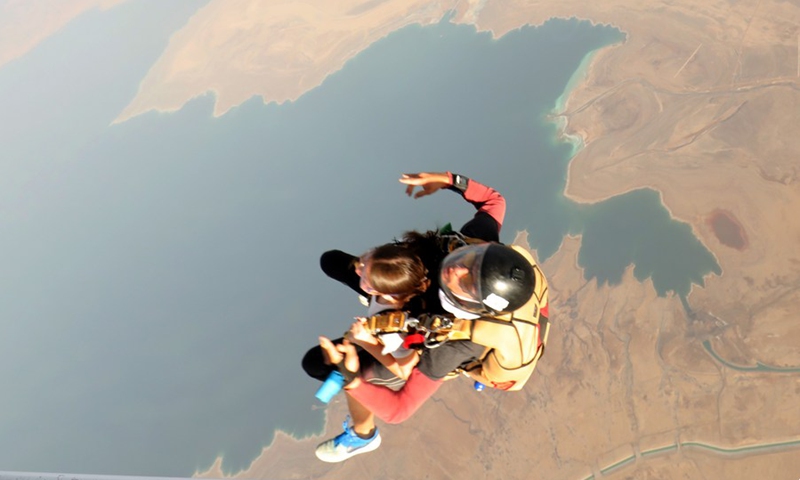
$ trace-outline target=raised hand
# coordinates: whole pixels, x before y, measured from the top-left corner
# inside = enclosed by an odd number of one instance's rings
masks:
[[[416,199],[432,194],[441,189],[450,185],[450,176],[445,172],[420,172],[422,173],[403,174],[399,181],[406,185],[406,194]],[[415,187],[421,187],[421,190],[414,193]]]
[[[343,359],[343,355],[331,341],[331,340],[324,336],[320,336],[319,341],[326,363],[334,365],[340,363]]]

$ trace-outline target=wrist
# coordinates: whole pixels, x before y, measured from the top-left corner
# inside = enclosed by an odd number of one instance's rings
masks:
[[[344,385],[345,387],[350,384],[359,378],[359,371],[351,371],[347,369],[344,363],[344,359],[338,363],[334,365],[336,369],[342,376],[344,380]]]
[[[468,177],[459,174],[448,172],[448,175],[450,184],[449,188],[463,193],[467,190],[469,183]]]
[[[350,340],[355,344],[364,348],[371,346],[375,346],[380,345],[378,341],[375,337],[365,338],[354,337]]]
[[[343,387],[344,390],[351,390],[356,388],[361,385],[361,381],[360,377],[357,377]]]

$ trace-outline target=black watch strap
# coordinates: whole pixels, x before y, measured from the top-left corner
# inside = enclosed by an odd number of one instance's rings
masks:
[[[451,188],[458,191],[463,193],[467,190],[469,182],[469,178],[459,174],[453,173],[452,172],[453,184]]]

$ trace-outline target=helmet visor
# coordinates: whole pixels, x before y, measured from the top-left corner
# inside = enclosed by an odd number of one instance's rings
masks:
[[[479,312],[484,310],[482,303],[480,273],[484,256],[489,244],[473,245],[462,247],[449,254],[442,263],[440,271],[440,287],[450,301],[457,307],[470,312]]]

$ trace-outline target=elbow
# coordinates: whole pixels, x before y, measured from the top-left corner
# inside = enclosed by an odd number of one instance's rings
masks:
[[[499,222],[502,223],[502,221],[505,215],[506,211],[506,207],[507,207],[505,198],[501,196],[499,196],[497,203],[497,208],[498,216],[500,217]]]

